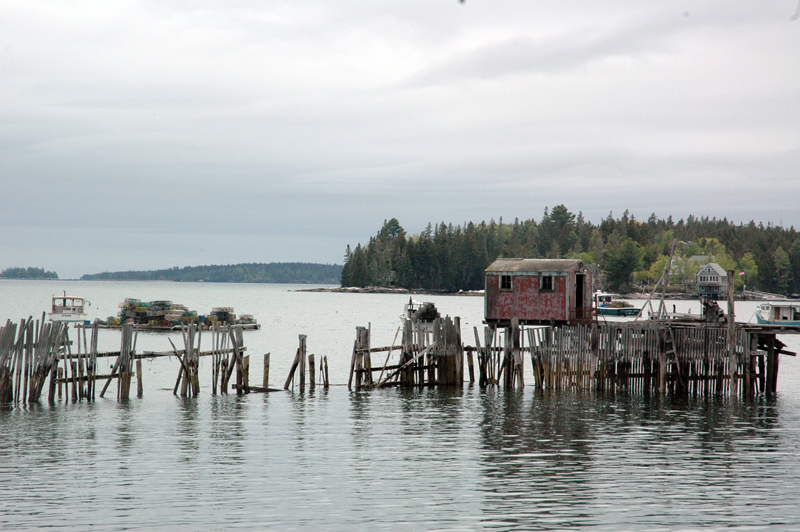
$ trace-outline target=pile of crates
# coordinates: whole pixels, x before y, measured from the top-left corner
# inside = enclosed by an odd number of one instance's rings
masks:
[[[232,307],[214,307],[209,315],[198,315],[197,311],[189,310],[186,306],[163,300],[144,302],[138,299],[127,298],[118,305],[120,309],[116,317],[109,317],[105,325],[118,326],[125,323],[131,323],[156,328],[173,328],[195,323],[207,327],[215,325],[236,324],[247,324],[258,325],[252,314],[243,314],[238,321]]]
[[[236,324],[236,318],[233,307],[214,307],[209,315],[205,319],[206,324],[211,325],[232,324]]]
[[[196,323],[200,321],[197,311],[190,311],[186,306],[163,300],[144,302],[138,299],[126,298],[119,306],[120,310],[118,316],[120,323],[131,323],[159,327],[169,327],[177,325]]]

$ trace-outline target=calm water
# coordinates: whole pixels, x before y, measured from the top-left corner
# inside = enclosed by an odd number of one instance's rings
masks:
[[[343,385],[313,392],[210,396],[210,368],[201,366],[201,396],[194,399],[175,398],[171,392],[178,367],[174,358],[145,363],[144,397],[121,405],[112,397],[91,402],[44,404],[0,411],[0,530],[52,528],[108,530],[261,530],[524,530],[576,528],[597,530],[756,529],[800,529],[800,373],[796,359],[783,356],[777,400],[691,399],[581,393],[539,394],[531,387],[511,392],[477,389],[350,392]],[[283,383],[301,333],[308,335],[309,352],[329,355],[332,383],[345,383],[355,326],[372,323],[374,344],[389,345],[394,335],[405,296],[301,293],[285,285],[60,282],[0,282],[0,320],[40,315],[55,292],[90,298],[93,318],[114,315],[122,298],[171,299],[203,312],[214,306],[234,306],[237,313],[254,313],[263,330],[244,334],[248,351],[260,364],[260,354],[272,352],[271,385]],[[482,299],[467,297],[424,297],[435,302],[442,313],[461,316],[465,338],[472,339],[472,326],[481,324]],[[138,349],[169,350],[164,335],[139,336]],[[119,332],[103,331],[100,349],[118,349]],[[746,321],[755,305],[739,304],[736,313]],[[675,302],[678,311],[699,311],[696,302]],[[783,337],[791,350],[800,350],[797,337]],[[250,379],[260,381],[259,370]]]

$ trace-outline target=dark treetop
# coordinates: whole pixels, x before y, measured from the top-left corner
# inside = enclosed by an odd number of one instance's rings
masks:
[[[686,220],[658,219],[654,213],[645,221],[636,220],[627,210],[619,219],[610,214],[596,226],[585,220],[581,213],[573,214],[562,204],[545,210],[541,221],[517,219],[511,224],[491,222],[430,225],[420,235],[408,235],[396,219],[387,220],[377,234],[364,245],[358,244],[354,250],[347,246],[341,280],[343,286],[392,286],[406,288],[450,291],[482,289],[484,269],[498,257],[535,258],[577,258],[600,267],[600,281],[605,288],[617,291],[629,290],[635,285],[643,289],[650,287],[662,276],[673,238],[679,241],[671,269],[670,282],[678,288],[694,281],[694,276],[705,263],[715,262],[727,270],[736,270],[735,286],[786,294],[800,293],[800,237],[793,227],[788,229],[760,223],[736,224],[730,221],[689,216]]]

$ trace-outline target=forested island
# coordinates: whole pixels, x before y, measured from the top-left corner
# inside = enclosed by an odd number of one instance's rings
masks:
[[[365,245],[347,246],[341,280],[342,287],[382,286],[451,292],[483,289],[483,270],[498,257],[533,258],[577,258],[588,264],[599,264],[601,285],[610,290],[625,291],[650,288],[662,276],[673,240],[678,240],[671,269],[670,282],[676,290],[686,290],[701,267],[710,262],[717,263],[725,269],[737,271],[735,286],[782,294],[800,293],[800,238],[794,229],[752,222],[736,224],[726,219],[689,216],[686,220],[660,219],[654,214],[644,221],[638,220],[627,211],[617,219],[611,214],[596,225],[571,212],[563,204],[550,209],[546,209],[540,221],[515,219],[513,223],[494,222],[428,225],[422,233],[409,236],[396,218],[389,219]]]
[[[42,268],[29,267],[25,268],[19,267],[10,267],[12,268],[7,268],[0,272],[0,278],[13,279],[58,279],[57,273],[53,271],[47,271]]]
[[[248,263],[246,264],[199,266],[156,270],[140,271],[107,272],[83,275],[80,280],[131,280],[154,281],[163,280],[183,282],[220,282],[318,284],[340,284],[342,265],[299,263]]]

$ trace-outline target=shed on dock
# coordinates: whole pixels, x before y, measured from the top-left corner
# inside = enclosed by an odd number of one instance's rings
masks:
[[[591,300],[592,272],[582,261],[575,259],[536,259],[504,258],[495,260],[485,271],[485,323],[507,326],[514,317],[518,318],[520,324],[543,325],[588,323],[591,319]]]

